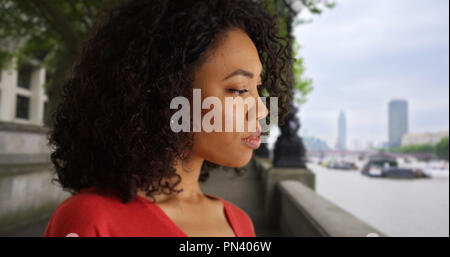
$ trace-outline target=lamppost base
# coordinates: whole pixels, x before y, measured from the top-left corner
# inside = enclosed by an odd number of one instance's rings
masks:
[[[274,149],[274,155],[273,166],[283,168],[301,168],[305,169],[306,167],[304,159],[305,154],[305,150],[301,138],[297,137],[291,138],[284,137],[279,137],[276,142]]]
[[[256,155],[263,158],[269,158],[270,155],[269,150],[267,146],[267,143],[262,143],[259,148],[254,151],[255,155]]]

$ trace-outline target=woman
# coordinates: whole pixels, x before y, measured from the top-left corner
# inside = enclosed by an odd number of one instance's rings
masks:
[[[202,193],[198,181],[205,181],[208,176],[208,169],[220,165],[238,169],[250,161],[253,150],[259,146],[259,122],[256,133],[248,130],[250,122],[266,118],[268,111],[259,98],[262,93],[279,98],[278,114],[281,122],[287,112],[291,96],[289,70],[291,66],[287,50],[289,45],[285,38],[278,36],[275,17],[269,15],[259,1],[243,0],[195,0],[190,1],[132,0],[111,11],[85,43],[72,77],[64,87],[62,100],[54,116],[55,124],[50,136],[50,143],[54,148],[51,159],[55,166],[59,184],[73,195],[57,207],[46,229],[45,236],[255,236],[252,220],[242,209],[218,196]],[[171,100],[181,96],[192,102],[194,89],[200,89],[202,100],[209,96],[216,97],[224,106],[226,97],[254,98],[256,103],[243,110],[245,132],[236,132],[238,113],[230,122],[225,114],[230,110],[223,108],[220,113],[224,121],[233,123],[233,132],[220,131],[174,132],[171,126],[175,110],[170,108]],[[201,109],[201,117],[205,116],[207,110]],[[256,115],[248,115],[256,109]],[[189,121],[193,127],[192,114]]]

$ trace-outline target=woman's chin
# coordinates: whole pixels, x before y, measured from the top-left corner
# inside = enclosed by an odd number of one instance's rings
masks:
[[[245,166],[249,163],[252,157],[252,154],[251,154],[247,156],[246,155],[244,159],[241,155],[241,157],[232,161],[231,165],[228,165],[229,167],[238,168]]]
[[[249,163],[252,158],[253,154],[253,150],[248,148],[244,149],[240,148],[238,148],[233,151],[223,152],[219,154],[215,155],[215,158],[204,158],[208,161],[222,166],[234,168],[239,168],[245,166]]]

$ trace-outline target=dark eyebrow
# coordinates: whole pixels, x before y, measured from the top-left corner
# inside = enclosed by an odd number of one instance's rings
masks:
[[[242,70],[243,69],[239,69],[235,71],[230,74],[225,78],[223,79],[226,80],[234,76],[236,76],[241,75],[246,77],[253,78],[254,74],[248,71]]]
[[[241,75],[249,78],[253,78],[254,76],[254,74],[248,71],[240,69],[239,69],[235,71],[230,74],[225,78],[223,79],[226,80],[234,76],[236,76]]]

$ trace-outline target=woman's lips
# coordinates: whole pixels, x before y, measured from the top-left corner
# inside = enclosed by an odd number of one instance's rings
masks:
[[[242,139],[242,142],[248,146],[253,149],[255,149],[259,148],[261,142],[259,138],[260,137],[247,137],[249,138]]]
[[[259,136],[260,136],[261,131],[258,129],[257,131],[253,133],[249,136],[245,138],[241,139],[242,142],[248,146],[253,149],[258,149],[261,143]]]

